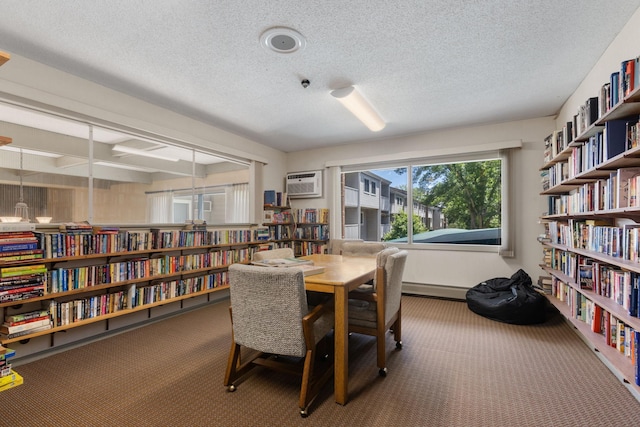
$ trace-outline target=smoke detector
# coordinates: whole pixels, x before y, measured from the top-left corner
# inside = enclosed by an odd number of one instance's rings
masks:
[[[302,50],[306,47],[306,39],[298,32],[290,28],[282,27],[274,27],[266,30],[260,37],[260,43],[264,48],[278,53],[287,54]]]

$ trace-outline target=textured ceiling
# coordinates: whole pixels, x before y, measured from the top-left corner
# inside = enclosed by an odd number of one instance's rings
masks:
[[[398,136],[451,127],[553,115],[567,99],[640,4],[640,0],[492,0],[410,0],[406,1],[352,0],[281,1],[93,0],[37,1],[3,0],[0,4],[0,49],[40,62],[234,132],[286,152],[322,146]],[[373,134],[330,95],[331,90],[354,83],[373,104],[388,123],[385,129]],[[290,54],[277,54],[260,46],[259,35],[272,26],[293,27],[307,38],[306,49]],[[311,81],[305,90],[300,83],[303,78]]]

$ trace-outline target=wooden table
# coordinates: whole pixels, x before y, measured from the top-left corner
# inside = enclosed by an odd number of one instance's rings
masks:
[[[354,257],[338,255],[321,255],[317,254],[303,257],[314,261],[314,265],[323,266],[326,270],[322,273],[304,277],[306,290],[333,294],[335,305],[335,324],[334,393],[336,402],[345,406],[348,400],[348,293],[374,277],[376,265],[376,257]]]

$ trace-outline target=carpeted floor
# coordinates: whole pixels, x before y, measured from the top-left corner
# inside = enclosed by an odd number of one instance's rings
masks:
[[[311,407],[308,419],[300,418],[297,406],[299,387],[296,379],[271,371],[262,371],[243,382],[234,393],[228,393],[222,383],[230,342],[230,324],[226,302],[208,306],[21,366],[16,369],[25,379],[24,385],[0,393],[0,426],[396,426],[554,426],[640,426],[640,404],[586,346],[558,314],[542,325],[518,326],[494,322],[470,312],[464,302],[409,296],[403,299],[403,350],[390,352],[387,378],[379,378],[375,364],[375,342],[373,338],[354,335],[350,341],[350,402],[344,407],[333,402],[332,383],[325,388]],[[388,348],[394,349],[393,340],[388,337]]]

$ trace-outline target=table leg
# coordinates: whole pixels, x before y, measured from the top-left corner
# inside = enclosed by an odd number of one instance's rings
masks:
[[[334,291],[335,311],[335,329],[334,334],[335,338],[334,377],[334,392],[336,402],[342,405],[346,405],[348,398],[348,305],[347,290],[342,286],[336,286]]]

